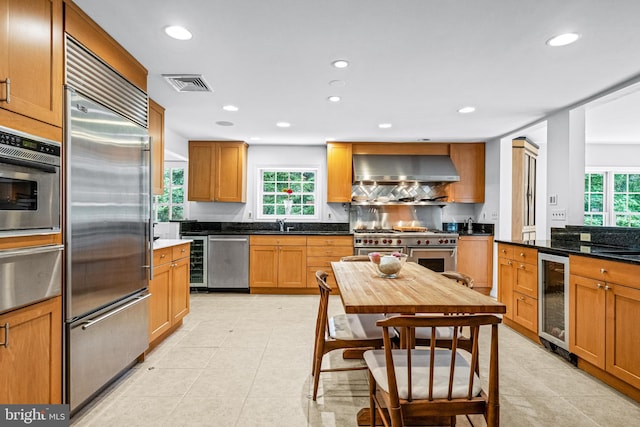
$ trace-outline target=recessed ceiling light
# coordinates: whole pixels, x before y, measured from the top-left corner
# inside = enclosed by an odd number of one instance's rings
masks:
[[[329,80],[329,85],[336,87],[344,87],[346,84],[346,82],[342,80],[331,80],[330,82]]]
[[[216,121],[215,123],[220,126],[234,126],[234,123],[229,121]]]
[[[165,29],[165,33],[169,36],[175,39],[180,40],[190,40],[192,37],[192,33],[184,27],[178,26],[167,26]]]
[[[387,129],[392,127],[392,124],[388,123],[382,123],[377,126],[382,129]]]
[[[226,105],[222,107],[223,110],[231,112],[235,112],[239,110],[239,108],[233,105]]]
[[[349,66],[349,62],[346,60],[336,60],[332,62],[332,65],[336,68],[341,68],[339,69],[345,68]]]
[[[277,121],[276,126],[282,128],[287,128],[291,126],[291,124],[287,122],[278,122]]]
[[[336,103],[341,101],[341,97],[339,96],[330,96],[326,99],[328,99],[328,101]]]
[[[546,44],[553,47],[565,46],[575,42],[580,38],[580,34],[574,33],[564,33],[566,34],[561,34],[553,37],[547,40]]]
[[[470,113],[474,112],[476,109],[475,107],[471,106],[467,106],[459,109],[458,112],[463,114]]]

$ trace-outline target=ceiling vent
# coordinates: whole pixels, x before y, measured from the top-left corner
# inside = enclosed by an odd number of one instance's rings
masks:
[[[212,92],[212,90],[207,83],[206,83],[201,75],[193,74],[164,74],[162,75],[169,84],[178,92]]]

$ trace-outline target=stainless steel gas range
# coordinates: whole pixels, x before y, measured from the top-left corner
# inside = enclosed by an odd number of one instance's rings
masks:
[[[458,234],[445,232],[437,230],[431,230],[422,232],[396,231],[392,229],[368,229],[364,230],[354,230],[354,251],[356,255],[364,255],[374,252],[391,252],[398,251],[409,255],[408,261],[416,262],[434,271],[440,272],[456,270],[457,248]]]

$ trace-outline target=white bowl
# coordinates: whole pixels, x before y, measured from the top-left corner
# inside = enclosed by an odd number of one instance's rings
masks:
[[[396,252],[386,254],[374,252],[369,254],[369,258],[376,266],[381,277],[390,278],[396,278],[406,261],[409,255]]]

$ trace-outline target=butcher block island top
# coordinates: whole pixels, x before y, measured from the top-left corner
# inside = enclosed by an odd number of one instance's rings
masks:
[[[418,264],[411,262],[405,263],[397,278],[384,278],[379,275],[374,265],[370,262],[331,262],[332,266],[346,313],[401,313],[405,314],[424,313],[489,313],[500,314],[506,312],[506,306],[490,297],[479,293]]]

